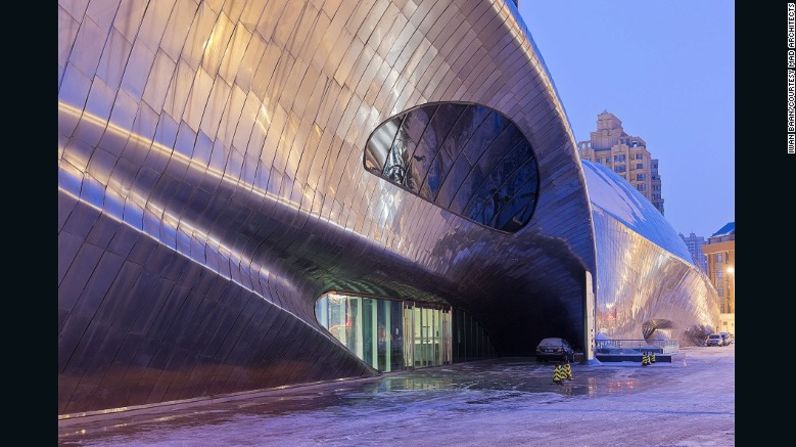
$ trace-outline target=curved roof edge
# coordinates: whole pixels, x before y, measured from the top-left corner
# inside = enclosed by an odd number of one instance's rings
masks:
[[[593,206],[601,209],[640,235],[682,259],[690,265],[694,265],[687,247],[675,230],[653,204],[621,177],[605,166],[583,160],[581,162],[586,179],[590,201]]]

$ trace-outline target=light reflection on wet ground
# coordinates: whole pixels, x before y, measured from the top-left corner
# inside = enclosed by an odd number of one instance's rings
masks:
[[[574,365],[575,380],[558,386],[551,382],[553,366],[524,359],[501,359],[387,374],[372,381],[350,383],[339,382],[321,386],[279,391],[269,395],[229,402],[209,402],[189,408],[164,410],[154,414],[122,415],[88,422],[70,421],[59,426],[59,440],[62,445],[312,445],[322,442],[337,445],[370,445],[410,443],[427,430],[424,424],[463,423],[474,418],[481,420],[485,417],[509,420],[518,416],[555,411],[588,413],[615,412],[674,414],[687,410],[699,416],[735,416],[729,411],[694,408],[668,408],[669,399],[660,407],[631,408],[620,403],[628,396],[659,390],[689,386],[688,377],[710,367],[712,356],[719,351],[684,355],[673,364],[642,368],[638,366],[596,366]],[[368,437],[357,429],[381,434]],[[435,442],[456,439],[453,434]],[[347,435],[352,429],[359,435]],[[436,438],[425,436],[430,443]]]

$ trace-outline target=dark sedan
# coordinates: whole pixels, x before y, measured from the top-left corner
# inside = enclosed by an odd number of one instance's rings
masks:
[[[552,360],[572,362],[574,361],[574,351],[568,342],[561,338],[552,337],[554,338],[545,338],[539,343],[536,349],[536,357],[538,361],[545,361]]]

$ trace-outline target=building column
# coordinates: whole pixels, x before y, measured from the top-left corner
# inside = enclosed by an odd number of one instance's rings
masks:
[[[584,361],[587,362],[594,359],[595,349],[595,321],[596,317],[595,310],[595,297],[593,279],[590,271],[585,271],[585,291],[584,298],[585,302],[583,307],[584,309],[584,339],[583,343],[584,349]]]

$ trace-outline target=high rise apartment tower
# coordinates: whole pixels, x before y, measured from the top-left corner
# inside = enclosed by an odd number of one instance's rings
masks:
[[[616,173],[624,178],[643,195],[663,214],[664,210],[664,201],[661,194],[661,179],[658,173],[658,160],[652,158],[646,147],[646,143],[641,137],[628,135],[623,129],[621,120],[611,113],[604,111],[597,116],[597,130],[590,133],[590,140],[579,142],[578,147],[581,159],[587,160],[608,166]]]

